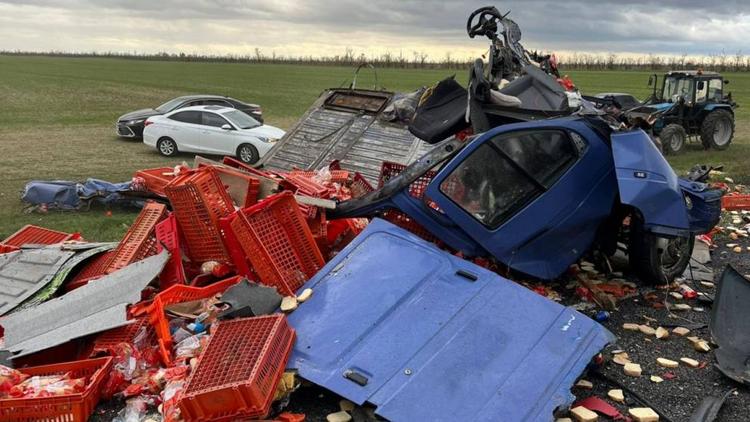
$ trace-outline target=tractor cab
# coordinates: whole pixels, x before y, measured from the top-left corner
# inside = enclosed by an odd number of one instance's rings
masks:
[[[653,75],[650,79],[650,83],[654,88],[651,104],[673,104],[683,102],[690,106],[711,103],[729,103],[732,97],[724,98],[724,84],[729,82],[724,80],[721,75],[715,72],[689,71],[673,71],[666,74],[662,81],[660,92],[657,92],[658,75]]]
[[[652,95],[639,107],[630,111],[628,118],[633,121],[639,121],[648,123],[637,125],[660,139],[664,154],[676,154],[682,151],[689,140],[699,138],[704,148],[722,150],[728,148],[733,138],[735,126],[734,117],[734,109],[738,107],[725,87],[729,82],[716,72],[706,72],[699,70],[691,71],[671,71],[665,74],[660,85],[657,74],[649,77],[649,86],[653,87]]]

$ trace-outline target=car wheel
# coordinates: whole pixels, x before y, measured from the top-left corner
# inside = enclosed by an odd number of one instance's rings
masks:
[[[160,153],[165,156],[173,156],[178,153],[178,149],[175,141],[167,137],[162,137],[157,143],[157,148]]]
[[[645,230],[643,221],[640,216],[632,216],[631,220],[630,233],[630,241],[628,246],[629,264],[631,268],[639,277],[644,284],[653,285],[661,285],[670,283],[678,276],[683,274],[689,263],[693,251],[695,240],[694,236],[667,238],[658,236]]]
[[[674,155],[680,153],[683,149],[686,143],[687,138],[687,134],[684,128],[678,124],[669,124],[660,132],[659,136],[662,146],[665,155]]]
[[[259,154],[257,149],[253,145],[249,144],[241,144],[237,149],[236,153],[237,159],[244,163],[249,164],[254,164],[260,159]]]
[[[723,150],[729,147],[733,137],[735,128],[734,116],[729,112],[725,110],[716,110],[707,115],[701,127],[701,141],[705,149],[712,148],[718,150]]]

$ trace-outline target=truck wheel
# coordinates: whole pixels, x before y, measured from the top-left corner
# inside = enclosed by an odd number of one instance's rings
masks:
[[[629,264],[632,271],[637,274],[642,282],[649,285],[661,285],[671,283],[677,276],[682,275],[689,263],[693,250],[695,240],[694,236],[670,238],[661,237],[646,231],[640,217],[631,216],[630,241],[628,246]]]
[[[715,110],[707,115],[701,126],[701,141],[705,149],[712,148],[718,150],[723,150],[729,147],[734,135],[735,125],[734,117],[728,110]]]
[[[659,136],[662,146],[665,155],[675,155],[682,151],[686,143],[687,138],[687,134],[684,128],[678,124],[669,124],[660,132]]]

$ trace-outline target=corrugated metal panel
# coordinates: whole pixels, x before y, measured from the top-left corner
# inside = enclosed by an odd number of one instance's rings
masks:
[[[0,322],[5,331],[5,346],[16,358],[49,348],[80,337],[128,324],[126,307],[141,300],[141,292],[161,271],[169,256],[167,250],[162,253],[134,263],[64,295],[31,308],[4,317]]]
[[[433,421],[523,421],[552,420],[555,407],[569,405],[574,399],[569,389],[592,358],[614,337],[599,324],[570,308],[566,308],[498,275],[439,250],[433,245],[389,223],[377,219],[303,287],[313,287],[315,294],[289,317],[290,324],[297,330],[298,338],[288,367],[299,370],[300,376],[359,404],[369,402],[377,406],[376,413],[392,421],[428,420]]]
[[[0,255],[0,315],[6,314],[49,284],[62,265],[74,255],[74,251],[61,250],[59,246],[36,249],[24,249],[16,252]]]
[[[387,122],[380,120],[380,114],[375,114],[326,106],[326,100],[334,94],[349,93],[364,93],[372,96],[372,91],[326,90],[296,124],[259,163],[269,168],[284,171],[295,168],[316,170],[327,165],[332,161],[339,160],[343,169],[361,172],[371,183],[376,184],[383,160],[403,164],[409,164],[433,147],[413,136],[404,124]],[[383,98],[390,99],[394,93],[386,92],[378,92]]]

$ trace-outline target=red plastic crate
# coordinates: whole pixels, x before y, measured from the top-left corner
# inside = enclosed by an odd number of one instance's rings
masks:
[[[50,245],[81,237],[76,234],[71,234],[59,231],[49,229],[33,225],[26,225],[0,243],[11,246],[20,247],[26,244],[37,244]]]
[[[357,171],[354,175],[353,180],[350,186],[352,198],[358,198],[363,196],[375,190],[369,182]]]
[[[384,219],[430,242],[437,242],[439,239],[408,215],[398,210],[390,209],[382,213],[383,219]]]
[[[331,179],[329,180],[333,183],[338,183],[343,184],[349,181],[350,174],[347,170],[330,170]],[[291,170],[288,174],[291,176],[300,176],[314,181],[314,179],[318,172],[310,170]]]
[[[320,244],[320,241],[327,241],[327,223],[325,210],[321,210],[315,218],[306,220],[309,228],[314,239]]]
[[[33,422],[37,421],[52,422],[85,422],[93,412],[100,398],[101,392],[100,387],[110,371],[112,364],[112,357],[101,358],[34,367],[23,368],[22,372],[32,376],[61,375],[69,372],[73,378],[87,377],[88,381],[84,391],[80,393],[50,397],[27,399],[0,399],[0,420],[7,422]]]
[[[1,244],[0,242],[0,254],[2,254],[17,251],[21,248],[18,247],[9,245]]]
[[[86,284],[90,281],[105,275],[111,261],[114,256],[115,250],[113,249],[102,253],[93,258],[90,259],[74,278],[69,281],[66,285],[66,290],[69,291],[73,290]]]
[[[226,174],[234,177],[238,177],[244,179],[248,183],[248,187],[245,193],[245,199],[244,204],[237,203],[238,206],[243,207],[249,207],[257,202],[260,189],[260,180],[255,176],[250,175],[239,169],[234,169],[219,167],[217,166],[212,168],[219,174]],[[208,164],[199,164],[199,168],[211,166]]]
[[[285,179],[296,187],[299,194],[319,198],[326,198],[330,196],[330,192],[329,188],[312,180],[312,179],[302,175],[295,175],[291,174],[286,175]]]
[[[231,262],[223,243],[219,220],[235,211],[232,202],[215,169],[211,167],[205,167],[180,176],[173,180],[165,189],[168,198],[173,208],[173,213],[177,220],[180,231],[185,241],[186,252],[193,262],[200,263],[208,261]]]
[[[260,190],[260,180],[254,177],[250,177],[246,197],[245,203],[243,207],[248,207],[253,205],[258,202],[258,197]]]
[[[426,172],[410,185],[409,190],[410,195],[419,199],[423,199],[426,191],[427,187],[436,174],[437,173],[431,170]],[[408,166],[392,162],[383,162],[379,179],[378,188],[382,188],[385,183],[405,170]]]
[[[120,327],[108,330],[98,335],[95,339],[92,345],[91,351],[89,356],[92,357],[102,354],[111,354],[113,350],[118,344],[125,343],[132,344],[142,329],[146,329],[147,336],[153,336],[154,332],[152,327],[149,325],[147,317],[135,318],[133,323]]]
[[[171,254],[169,260],[159,276],[160,284],[160,288],[163,290],[175,284],[185,284],[187,279],[185,273],[183,265],[180,238],[176,219],[172,213],[167,218],[157,224],[155,228],[157,254],[161,253],[164,248]]]
[[[150,169],[140,170],[135,173],[133,177],[140,177],[144,179],[147,190],[160,196],[166,197],[164,189],[176,176],[174,174],[174,168],[168,167],[161,167]]]
[[[237,212],[228,220],[228,225],[262,283],[276,287],[283,295],[294,295],[297,290],[324,265],[324,260],[308,226],[291,192],[287,191],[265,199],[252,207]]]
[[[434,242],[438,240],[435,236],[409,216],[401,211],[393,209],[389,209],[383,213],[383,218],[398,226],[415,234],[429,241]],[[409,194],[415,198],[420,199],[424,199],[427,187],[436,174],[434,171],[427,171],[409,186]],[[387,181],[396,176],[405,170],[407,166],[401,164],[390,162],[384,162],[382,165],[378,188],[382,188]]]
[[[169,328],[169,322],[165,314],[165,308],[170,305],[178,303],[187,302],[211,297],[224,291],[240,281],[242,277],[236,276],[213,284],[202,288],[182,285],[175,285],[157,294],[151,304],[131,307],[131,313],[135,316],[140,316],[148,313],[148,319],[155,331],[163,362],[167,365],[172,365],[173,361],[172,356],[172,350],[173,342]]]
[[[730,211],[739,210],[750,210],[750,195],[746,194],[735,194],[731,195],[724,195],[721,200],[722,204],[722,208]]]
[[[284,314],[264,316],[223,321],[215,324],[213,333],[193,372],[188,379],[179,402],[183,417],[189,421],[233,421],[242,418],[262,418],[268,414],[276,389],[283,373],[294,343],[295,333],[288,323]]]
[[[273,178],[272,174],[255,168],[236,159],[232,157],[226,156],[222,159],[222,164],[223,164],[250,174],[267,178]]]
[[[149,202],[144,207],[114,251],[112,259],[105,271],[107,274],[113,272],[130,264],[141,260],[147,257],[155,254],[157,250],[155,232],[155,226],[167,216],[167,211],[165,205],[153,202]]]

